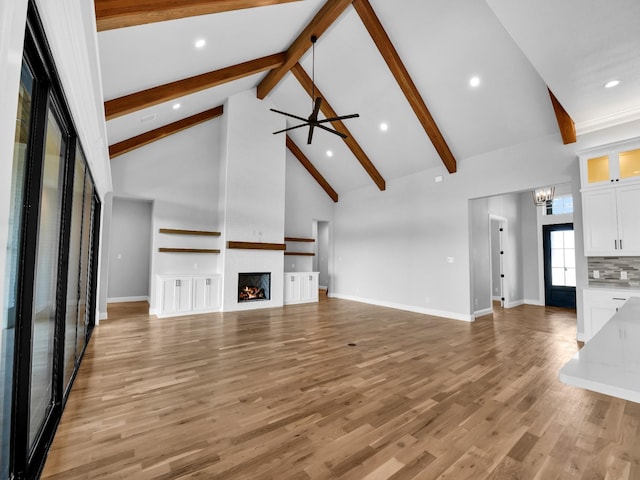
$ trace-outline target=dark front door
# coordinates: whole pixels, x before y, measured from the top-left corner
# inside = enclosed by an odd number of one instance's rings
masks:
[[[550,225],[543,225],[544,274],[545,292],[545,305],[572,308],[576,308],[576,291],[575,248],[573,222],[564,224]]]

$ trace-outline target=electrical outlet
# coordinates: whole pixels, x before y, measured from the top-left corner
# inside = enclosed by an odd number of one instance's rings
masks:
[[[600,278],[600,274],[598,270],[594,270],[593,273],[593,277],[594,279],[598,279]]]
[[[628,278],[627,271],[620,271],[620,279],[623,280],[627,280]]]

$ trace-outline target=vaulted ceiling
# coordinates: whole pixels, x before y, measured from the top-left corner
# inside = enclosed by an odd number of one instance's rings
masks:
[[[252,88],[273,107],[305,117],[311,112],[310,77],[312,73],[311,34],[318,36],[315,52],[315,85],[325,100],[321,117],[358,112],[360,117],[332,127],[349,132],[346,140],[318,130],[311,145],[306,145],[306,129],[290,130],[286,144],[335,201],[340,193],[371,184],[384,191],[387,181],[435,166],[453,174],[470,157],[558,132],[567,144],[578,134],[640,118],[640,35],[636,34],[640,19],[640,3],[635,0],[524,0],[394,0],[95,0],[108,136],[112,157],[224,113],[221,107],[229,95]],[[621,85],[607,90],[603,84],[616,78]],[[476,75],[481,82],[474,88],[468,82]],[[200,49],[194,45],[199,39],[207,42]]]

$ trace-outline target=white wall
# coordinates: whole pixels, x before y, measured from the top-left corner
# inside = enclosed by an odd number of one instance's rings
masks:
[[[334,214],[334,202],[318,184],[315,180],[293,155],[287,149],[286,166],[285,217],[285,236],[290,237],[314,238],[314,221],[332,222]],[[315,258],[302,256],[285,256],[285,271],[292,272],[305,272],[312,271]],[[289,244],[294,248],[306,251],[312,251],[314,245],[301,244]]]
[[[444,182],[435,184],[434,176],[444,174],[441,167],[387,182],[387,191],[379,192],[369,187],[342,195],[335,213],[335,265],[336,277],[334,295],[465,320],[472,319],[469,206],[469,199],[529,189],[541,185],[580,181],[573,166],[577,161],[574,153],[577,146],[562,146],[559,136],[554,135],[545,138],[467,159],[459,159],[459,171],[453,175],[445,175]]]
[[[521,250],[522,256],[523,288],[524,302],[528,304],[540,305],[544,305],[544,298],[540,298],[539,285],[539,266],[542,260],[539,256],[538,248],[540,235],[537,219],[537,213],[539,210],[534,203],[531,191],[521,192],[520,207],[520,211],[522,234],[522,239]]]
[[[114,197],[112,207],[109,269],[108,292],[109,302],[148,299],[150,284],[150,266],[152,231],[152,202]]]
[[[155,309],[156,275],[163,273],[210,273],[218,271],[218,256],[213,254],[158,253],[158,247],[201,248],[222,248],[218,237],[204,237],[160,234],[158,229],[165,228],[196,230],[218,230],[218,182],[220,159],[220,119],[213,119],[115,158],[111,161],[114,190],[114,195],[153,201],[153,230],[150,300],[151,310]],[[105,242],[110,233],[105,229],[102,237]]]

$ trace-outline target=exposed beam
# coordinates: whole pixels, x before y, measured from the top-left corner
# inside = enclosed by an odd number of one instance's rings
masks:
[[[332,127],[347,136],[344,141],[350,149],[365,170],[373,180],[381,191],[384,191],[386,187],[384,179],[342,121],[331,122]],[[312,80],[300,64],[296,63],[292,68],[291,71],[310,97],[313,93],[313,85]],[[322,94],[316,84],[315,89],[315,97],[322,97],[321,112],[328,118],[337,117],[338,115],[333,109],[327,100]]]
[[[283,64],[285,60],[285,53],[278,53],[221,69],[169,83],[107,101],[105,103],[105,111],[106,121],[129,113],[216,86],[275,68]]]
[[[553,108],[564,145],[574,143],[577,141],[575,125],[574,122],[570,116],[562,106],[550,89],[548,89]]]
[[[102,31],[187,17],[225,12],[229,11],[300,1],[298,0],[190,0],[186,1],[170,0],[95,0],[95,9],[98,31]]]
[[[286,53],[286,61],[281,65],[271,70],[260,83],[257,88],[257,95],[259,99],[264,99],[286,74],[300,59],[308,49],[312,47],[311,36],[313,35],[319,38],[344,11],[352,2],[352,0],[328,0],[289,48]]]
[[[338,201],[338,194],[314,166],[311,162],[288,135],[286,137],[286,146],[305,168],[323,189],[332,200],[337,203]]]
[[[223,105],[200,113],[167,125],[117,143],[109,147],[109,154],[111,159],[153,142],[201,123],[223,115]]]
[[[354,0],[353,5],[395,78],[397,82],[415,113],[449,173],[457,172],[457,163],[437,125],[403,63],[401,59],[368,0]]]

